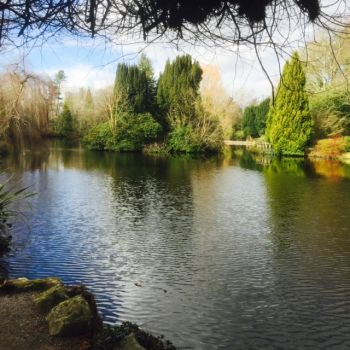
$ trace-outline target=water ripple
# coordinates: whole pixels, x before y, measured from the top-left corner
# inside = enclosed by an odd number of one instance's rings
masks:
[[[40,195],[33,200],[34,210],[30,218],[31,233],[19,224],[14,239],[18,249],[9,256],[6,262],[11,276],[43,277],[53,275],[61,277],[67,284],[84,283],[94,292],[105,321],[112,324],[126,320],[138,322],[154,333],[163,334],[178,346],[188,349],[343,349],[350,348],[350,188],[348,181],[334,182],[316,178],[266,170],[259,172],[211,161],[182,159],[160,160],[134,155],[96,155],[86,152],[68,152],[63,160],[58,150],[51,150],[49,165],[44,171],[23,171],[24,184],[33,184]]]

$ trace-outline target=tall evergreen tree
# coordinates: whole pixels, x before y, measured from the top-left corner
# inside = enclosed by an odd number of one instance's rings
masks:
[[[137,65],[133,65],[119,64],[117,70],[114,89],[116,93],[122,93],[128,101],[128,106],[132,112],[138,113],[142,113],[151,112],[154,104],[153,101],[150,101],[151,89],[150,83],[147,77],[146,72],[140,69]]]
[[[278,88],[275,103],[270,110],[267,123],[267,138],[272,144],[276,152],[283,154],[300,154],[304,153],[306,147],[310,141],[312,136],[313,128],[314,123],[310,113],[308,99],[305,89],[306,80],[304,70],[299,58],[298,53],[294,53],[290,62],[286,61],[281,81]]]
[[[142,53],[139,60],[138,65],[138,69],[139,67],[140,71],[145,73],[147,80],[147,105],[149,110],[148,111],[155,114],[157,113],[156,96],[156,81],[154,77],[154,72],[151,61],[150,60],[146,55],[147,54]]]
[[[244,132],[245,137],[249,136],[256,137],[262,136],[265,133],[267,116],[269,111],[270,105],[270,98],[268,98],[256,105],[255,103],[250,105],[245,108],[242,120],[242,128]]]
[[[258,136],[258,131],[256,125],[256,106],[254,105],[250,105],[252,106],[248,106],[245,108],[242,120],[242,128],[244,132],[244,136],[247,137],[249,136],[256,137]]]
[[[74,119],[70,109],[67,103],[64,103],[63,110],[62,114],[57,118],[56,125],[56,131],[59,136],[66,138],[70,138],[73,136],[74,132]]]
[[[261,102],[257,107],[256,105],[256,129],[259,136],[260,136],[264,135],[266,128],[267,117],[269,112],[270,106],[271,101],[270,98],[267,98]]]
[[[199,88],[202,77],[202,70],[198,62],[192,61],[192,57],[189,55],[184,55],[182,56],[178,56],[173,62],[167,61],[164,71],[160,76],[158,83],[157,96],[157,102],[161,112],[166,117],[170,111],[178,120],[179,124],[184,124],[195,115],[195,103],[199,93]]]

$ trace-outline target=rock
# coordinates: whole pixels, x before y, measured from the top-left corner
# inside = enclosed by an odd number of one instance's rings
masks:
[[[38,296],[34,298],[34,302],[37,304],[41,311],[47,313],[54,307],[60,303],[68,299],[69,299],[64,286],[60,284],[57,285],[43,292]]]
[[[93,320],[93,316],[90,308],[88,302],[81,296],[79,295],[72,298],[62,302],[53,308],[45,319],[49,322],[49,331],[50,335],[57,336],[74,336],[83,334],[88,332],[91,328]]]
[[[16,292],[39,291],[43,291],[48,289],[54,286],[62,284],[62,281],[58,278],[52,278],[40,279],[30,280],[26,278],[17,278],[19,279],[5,280],[0,287],[0,291],[8,293],[11,292],[16,293]]]
[[[145,348],[139,344],[139,343],[134,333],[131,333],[125,337],[119,344],[117,349],[120,350],[145,350]]]

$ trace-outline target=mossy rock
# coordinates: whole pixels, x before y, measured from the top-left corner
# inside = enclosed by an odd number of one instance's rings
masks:
[[[64,286],[60,284],[57,285],[43,292],[38,296],[34,298],[34,302],[35,302],[42,312],[47,313],[54,307],[60,303],[68,299],[69,299]]]
[[[75,336],[79,335],[84,334],[91,330],[91,326],[93,321],[93,317],[92,312],[87,302],[82,296],[78,295],[59,304],[52,309],[46,318],[49,324],[49,331],[50,335],[57,336]]]
[[[115,350],[145,350],[145,348],[139,344],[139,343],[134,333],[131,333],[125,337],[115,348]]]
[[[25,292],[32,291],[43,291],[48,289],[54,286],[62,284],[62,281],[58,278],[54,278],[38,279],[30,280],[26,278],[16,278],[18,279],[5,280],[0,287],[0,292],[11,293]]]

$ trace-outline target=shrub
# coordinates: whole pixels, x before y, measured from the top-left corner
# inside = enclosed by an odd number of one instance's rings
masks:
[[[166,155],[170,152],[169,151],[167,144],[165,143],[154,142],[154,143],[149,144],[144,146],[143,151],[143,153],[147,154],[156,155]]]
[[[150,113],[137,114],[128,112],[119,116],[115,132],[114,132],[108,123],[102,123],[91,129],[85,137],[84,142],[89,149],[96,150],[105,150],[122,151],[126,152],[131,151],[141,151],[144,145],[155,140],[161,132],[161,126],[153,117]]]
[[[107,144],[113,143],[113,135],[112,131],[108,122],[103,123],[99,124],[91,129],[85,136],[83,140],[84,144],[86,145],[88,149],[95,150],[103,150],[107,149]]]
[[[144,145],[153,141],[157,138],[161,131],[161,126],[153,117],[150,113],[137,114],[129,113],[125,113],[118,121],[117,125],[117,129],[114,138],[114,142],[109,149],[119,151],[141,151]]]
[[[190,153],[202,151],[201,150],[203,146],[196,137],[193,128],[191,124],[186,126],[180,127],[175,128],[169,135],[169,150],[173,152],[181,152]]]
[[[213,136],[215,137],[209,139],[207,134],[201,132],[200,124],[195,127],[192,124],[188,124],[188,125],[180,127],[175,128],[170,134],[168,143],[169,151],[172,152],[196,153],[213,152],[217,152],[221,150],[222,144],[222,131],[219,135],[220,129],[213,130],[219,134]]]
[[[350,151],[350,137],[334,137],[336,138],[331,138],[319,140],[310,154],[311,157],[315,157],[331,159],[338,159],[342,154]]]
[[[316,132],[318,137],[330,137],[340,135],[345,135],[350,133],[350,94],[348,91],[340,89],[332,89],[332,90],[317,94],[310,99],[310,109],[316,123]]]

